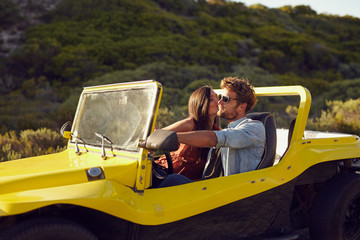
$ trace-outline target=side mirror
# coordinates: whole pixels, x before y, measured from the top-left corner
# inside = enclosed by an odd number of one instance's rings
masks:
[[[60,134],[65,138],[67,139],[71,139],[71,123],[70,121],[66,121],[68,122],[64,123],[60,130]]]
[[[154,150],[174,151],[178,149],[178,138],[176,133],[172,131],[164,130],[159,129],[155,131],[149,136],[144,140],[139,140],[138,147]]]

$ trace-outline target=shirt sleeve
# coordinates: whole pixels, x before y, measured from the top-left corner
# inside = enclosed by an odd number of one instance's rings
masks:
[[[214,131],[217,137],[218,142],[216,148],[224,147],[235,148],[243,148],[262,147],[265,141],[265,129],[263,125],[260,121],[250,121],[235,127],[236,128],[230,128],[224,129],[220,131]]]

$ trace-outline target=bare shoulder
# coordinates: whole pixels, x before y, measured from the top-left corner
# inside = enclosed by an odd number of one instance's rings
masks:
[[[168,126],[163,128],[165,130],[169,130],[177,132],[184,132],[191,131],[195,128],[194,127],[195,124],[193,119],[189,117],[189,118],[184,119],[174,123]]]

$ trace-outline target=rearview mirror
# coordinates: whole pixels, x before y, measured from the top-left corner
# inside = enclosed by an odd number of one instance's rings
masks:
[[[71,123],[70,121],[66,121],[68,122],[64,123],[60,130],[60,134],[65,138],[67,139],[71,139]]]

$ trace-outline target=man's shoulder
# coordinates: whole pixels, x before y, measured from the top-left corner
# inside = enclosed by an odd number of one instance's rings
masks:
[[[240,121],[237,125],[232,128],[235,130],[244,130],[249,131],[253,133],[262,134],[260,133],[265,132],[265,127],[262,122],[258,120],[254,120],[250,118],[245,117],[242,121]]]
[[[245,117],[239,120],[242,120],[240,121],[236,124],[237,126],[244,125],[263,125],[263,123],[261,121],[252,119],[247,117]]]
[[[262,122],[257,120],[249,119],[251,118],[244,117],[233,122],[228,125],[228,128],[224,129],[226,131],[232,130],[251,129],[264,129],[264,126]]]
[[[246,117],[246,121],[245,119],[246,123],[253,124],[258,124],[263,125],[263,124],[260,120],[256,120],[249,118]]]

